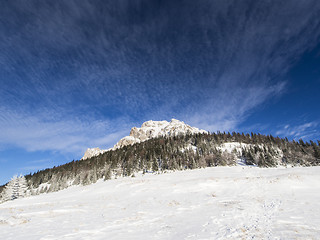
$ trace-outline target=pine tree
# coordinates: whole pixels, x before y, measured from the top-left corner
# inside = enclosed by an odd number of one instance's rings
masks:
[[[254,158],[252,152],[252,150],[250,149],[246,150],[248,149],[243,149],[242,153],[242,157],[244,158],[246,166],[247,165],[254,165],[255,163]]]
[[[106,164],[105,167],[104,180],[108,180],[111,179],[112,174],[111,173],[111,168],[110,164]]]
[[[26,195],[27,185],[26,180],[24,176],[18,176],[20,177],[14,176],[11,180],[6,186],[3,193],[3,198],[5,201],[12,200],[25,197]]]
[[[313,148],[314,154],[313,153],[315,160],[315,162],[318,163],[320,162],[320,149],[319,144],[317,147],[317,144],[311,141],[311,144]]]
[[[156,159],[154,157],[153,159],[152,166],[152,170],[153,172],[157,172],[159,169],[158,163]]]

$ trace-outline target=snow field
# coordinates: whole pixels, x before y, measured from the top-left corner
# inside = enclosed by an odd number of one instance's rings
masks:
[[[233,167],[220,167],[192,170],[156,175],[151,174],[139,175],[134,178],[120,178],[87,186],[74,186],[63,191],[20,199],[0,204],[0,239],[40,239],[44,240],[59,239],[210,239],[317,239],[320,235],[320,167],[304,168],[282,168],[266,169],[237,166]]]

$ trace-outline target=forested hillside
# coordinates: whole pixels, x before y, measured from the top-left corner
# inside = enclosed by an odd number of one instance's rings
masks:
[[[320,165],[320,151],[319,142],[290,141],[276,137],[257,134],[223,133],[204,134],[184,135],[170,137],[162,137],[151,139],[145,142],[129,145],[116,150],[112,150],[86,160],[81,160],[73,161],[63,165],[39,171],[25,176],[28,189],[25,194],[38,194],[46,192],[58,191],[72,185],[85,185],[94,183],[99,179],[107,179],[125,176],[132,176],[139,171],[143,171],[143,173],[158,172],[163,172],[169,170],[179,170],[230,165],[234,165],[241,161],[242,164],[255,165],[261,167],[275,167],[280,165],[301,166],[309,166]],[[3,186],[0,189],[3,192],[2,197],[10,184]]]

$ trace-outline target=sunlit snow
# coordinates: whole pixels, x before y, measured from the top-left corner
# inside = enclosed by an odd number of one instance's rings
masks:
[[[233,167],[221,167],[192,170],[162,174],[147,174],[134,177],[120,178],[87,186],[75,186],[62,191],[12,201],[0,204],[0,239],[144,239],[300,239],[317,239],[320,235],[320,167],[263,169],[261,168],[237,166]]]

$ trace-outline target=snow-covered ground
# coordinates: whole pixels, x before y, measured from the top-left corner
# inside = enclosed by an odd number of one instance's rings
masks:
[[[0,204],[0,239],[91,239],[228,239],[319,239],[320,233],[320,167],[304,168],[291,168],[265,169],[236,166],[237,167],[220,167],[177,172],[158,175],[148,174],[131,178],[121,178],[104,182],[99,182],[89,186],[76,186],[59,192],[26,198]]]

